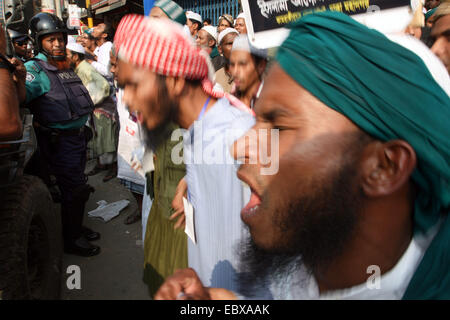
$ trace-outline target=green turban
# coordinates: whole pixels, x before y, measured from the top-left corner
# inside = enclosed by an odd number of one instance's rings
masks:
[[[430,10],[425,13],[425,21],[426,21],[433,15],[434,15],[437,9],[438,8],[433,8],[435,9]]]
[[[443,221],[438,233],[433,240],[410,283],[404,298],[411,299],[450,298],[450,221],[448,214],[450,203],[450,98],[436,82],[421,58],[411,51],[391,41],[384,35],[362,25],[346,15],[335,12],[323,12],[305,16],[289,26],[291,32],[278,51],[277,60],[280,65],[292,78],[326,105],[344,115],[370,135],[382,141],[401,139],[407,141],[415,150],[419,164],[411,177],[419,190],[415,201],[414,216],[415,232],[425,233],[439,222]]]
[[[176,2],[169,0],[157,0],[154,4],[155,7],[159,7],[170,19],[182,25],[186,24],[186,18],[185,11]]]

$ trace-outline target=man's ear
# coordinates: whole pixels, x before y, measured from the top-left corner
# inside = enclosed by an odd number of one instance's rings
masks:
[[[166,80],[166,84],[167,90],[169,95],[174,96],[180,96],[182,93],[185,86],[185,79],[181,77],[171,77],[167,76],[165,82]]]
[[[365,194],[370,197],[382,196],[392,194],[408,182],[411,175],[416,166],[417,161],[414,149],[406,142],[402,140],[392,140],[384,143],[377,141],[369,144],[364,153],[362,163],[362,186]]]
[[[222,48],[219,44],[219,46],[217,46],[218,50],[221,55],[223,54]]]
[[[267,61],[265,60],[263,60],[258,64],[257,69],[258,74],[261,78],[263,76],[265,69],[266,71]]]
[[[217,45],[216,44],[216,43],[214,39],[210,39],[209,41],[208,39],[208,45],[211,49],[212,48]]]

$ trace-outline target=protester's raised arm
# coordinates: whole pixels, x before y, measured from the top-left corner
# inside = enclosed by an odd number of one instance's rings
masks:
[[[22,125],[19,112],[19,102],[15,84],[12,73],[7,68],[0,68],[0,140],[10,140],[19,138],[22,131]],[[0,25],[0,51],[4,56],[6,52],[6,41],[3,26]]]

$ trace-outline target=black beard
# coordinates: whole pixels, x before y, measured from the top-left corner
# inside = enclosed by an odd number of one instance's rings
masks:
[[[178,112],[178,103],[169,97],[165,84],[161,79],[160,86],[158,92],[157,100],[160,106],[159,110],[162,114],[162,122],[155,128],[151,130],[144,125],[142,127],[144,135],[144,139],[146,146],[154,152],[159,146],[170,138],[172,133],[174,129],[173,123],[176,123]]]
[[[341,255],[349,241],[359,221],[359,215],[363,196],[362,191],[354,188],[355,169],[357,161],[344,164],[339,172],[331,177],[326,181],[322,180],[311,186],[308,190],[317,190],[314,194],[302,196],[292,200],[283,208],[279,208],[275,214],[274,225],[283,235],[284,242],[277,249],[267,250],[258,248],[251,238],[245,239],[241,245],[241,256],[239,280],[241,294],[249,296],[258,289],[272,281],[278,282],[290,274],[297,272],[302,269],[311,274],[323,273],[335,258]]]
[[[157,148],[166,141],[170,138],[174,128],[170,125],[171,121],[168,121],[163,123],[159,126],[153,130],[149,130],[145,125],[143,127],[144,139],[146,147],[150,148],[153,152],[156,152]]]

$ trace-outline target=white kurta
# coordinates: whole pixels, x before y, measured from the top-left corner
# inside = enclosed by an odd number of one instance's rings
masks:
[[[113,44],[109,41],[107,41],[100,46],[95,49],[94,53],[97,57],[97,61],[92,61],[92,66],[102,75],[107,78],[111,78],[113,76],[112,75],[109,68],[110,68],[110,52]]]
[[[415,235],[407,249],[394,267],[389,271],[375,279],[375,273],[372,268],[368,271],[367,282],[350,288],[332,291],[320,294],[316,280],[304,269],[286,276],[283,281],[273,282],[271,290],[275,299],[280,300],[309,300],[313,299],[328,300],[398,300],[402,299],[413,276],[427,249],[438,230],[440,224],[438,224],[429,231],[427,235]]]
[[[244,198],[244,186],[236,175],[238,167],[234,162],[229,151],[230,144],[254,125],[254,118],[230,105],[226,98],[219,100],[211,109],[184,134],[184,159],[187,171],[186,178],[188,186],[188,198],[194,208],[194,220],[196,239],[196,244],[189,238],[188,243],[188,257],[189,267],[194,268],[205,286],[219,287],[237,291],[236,276],[239,258],[237,250],[242,237],[248,233],[240,217],[240,212],[248,200]]]

